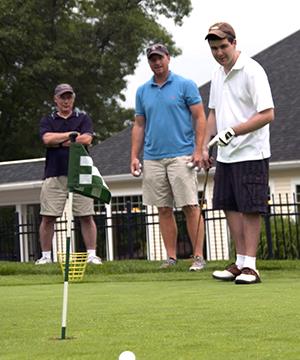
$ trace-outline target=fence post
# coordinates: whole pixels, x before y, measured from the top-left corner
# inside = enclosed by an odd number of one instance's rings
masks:
[[[128,240],[128,246],[129,258],[133,258],[133,247],[132,228],[132,214],[131,210],[132,210],[131,202],[127,200],[126,204],[127,216],[126,215],[127,220],[127,224]]]
[[[15,211],[14,216],[15,229],[14,234],[14,257],[16,261],[20,261],[21,260],[21,256],[20,251],[21,251],[20,242],[20,230],[19,217],[19,213]]]
[[[106,253],[107,261],[112,261],[114,260],[114,256],[113,237],[113,232],[112,213],[112,208],[110,204],[105,204],[105,224],[104,228],[106,236]]]
[[[264,216],[265,227],[266,233],[266,237],[268,249],[268,259],[273,259],[274,257],[273,250],[272,235],[271,231],[270,214],[270,205],[268,205],[268,209],[266,214]]]

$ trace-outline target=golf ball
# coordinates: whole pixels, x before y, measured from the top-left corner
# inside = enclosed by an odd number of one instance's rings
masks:
[[[125,351],[121,353],[119,357],[119,360],[136,360],[135,354],[133,352],[129,351]]]
[[[195,166],[193,162],[189,162],[186,164],[188,168],[193,169],[198,172],[200,170],[198,166]]]
[[[141,171],[139,170],[135,170],[134,173],[134,175],[138,177],[139,176],[141,175]]]

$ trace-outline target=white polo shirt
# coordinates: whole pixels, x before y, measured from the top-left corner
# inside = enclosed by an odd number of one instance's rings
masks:
[[[217,129],[218,132],[228,127],[232,127],[245,122],[256,113],[267,109],[274,108],[273,100],[267,76],[263,68],[254,60],[240,53],[240,54],[235,64],[228,74],[225,74],[223,67],[220,67],[212,77],[209,102],[209,108],[215,110]],[[253,132],[235,137],[227,146],[222,147],[218,147],[217,161],[228,163],[244,161],[265,159],[271,157],[269,135],[269,124]]]

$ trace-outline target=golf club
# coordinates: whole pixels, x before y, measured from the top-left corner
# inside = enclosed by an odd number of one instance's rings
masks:
[[[198,221],[197,226],[196,236],[196,240],[197,242],[200,227],[201,219],[203,211],[203,207],[205,199],[206,190],[208,179],[208,178],[210,167],[206,169],[205,170],[205,176],[204,180],[203,189],[199,205],[199,209],[200,209]],[[209,159],[211,158],[214,144],[213,144],[208,148],[209,150]]]

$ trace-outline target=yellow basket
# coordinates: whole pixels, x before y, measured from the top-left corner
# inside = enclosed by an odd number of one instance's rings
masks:
[[[68,277],[69,281],[74,281],[72,282],[80,281],[82,280],[85,272],[87,261],[87,253],[85,252],[79,252],[75,253],[70,253],[69,262],[69,270]],[[64,253],[57,253],[60,265],[61,265],[62,272],[63,274],[63,279],[65,275],[65,270],[66,254]]]

